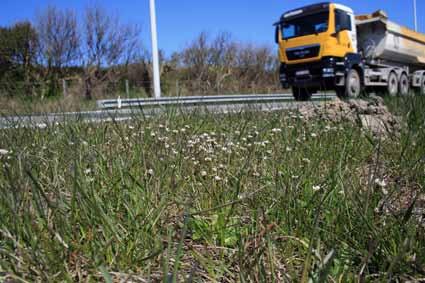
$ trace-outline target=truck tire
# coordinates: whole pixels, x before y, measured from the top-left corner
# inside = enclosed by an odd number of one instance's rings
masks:
[[[389,95],[392,96],[397,96],[399,91],[399,85],[397,76],[395,72],[391,72],[389,75],[388,80],[387,90]]]
[[[353,69],[351,69],[348,73],[345,80],[345,87],[337,87],[335,90],[338,97],[343,98],[358,98],[361,94],[362,88],[361,79],[359,74],[357,70]]]
[[[408,76],[404,73],[403,73],[400,78],[399,82],[399,86],[400,94],[401,96],[405,96],[409,95],[410,91],[410,84]]]
[[[307,101],[311,98],[312,92],[308,90],[310,89],[297,87],[292,87],[293,96],[296,101]]]

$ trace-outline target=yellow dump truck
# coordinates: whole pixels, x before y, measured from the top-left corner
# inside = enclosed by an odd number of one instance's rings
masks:
[[[425,35],[421,34],[390,21],[384,11],[379,11],[369,15],[355,15],[352,9],[346,6],[334,3],[321,3],[289,11],[282,15],[276,26],[276,42],[279,46],[280,68],[280,80],[284,88],[291,87],[295,100],[309,100],[312,94],[320,90],[334,90],[339,97],[357,97],[370,91],[392,95],[407,95],[412,90],[425,95]]]

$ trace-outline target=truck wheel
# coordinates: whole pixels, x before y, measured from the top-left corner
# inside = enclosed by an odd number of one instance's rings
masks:
[[[311,93],[307,88],[293,87],[292,86],[292,90],[294,98],[297,101],[308,101],[311,97]]]
[[[390,96],[395,96],[397,95],[399,90],[398,87],[399,85],[397,76],[395,72],[391,72],[388,78],[388,83],[387,87],[388,93]]]
[[[351,69],[348,73],[346,77],[345,83],[345,87],[337,87],[335,90],[338,97],[343,98],[356,98],[360,96],[361,92],[362,89],[360,76],[357,70],[353,69]]]
[[[346,80],[346,95],[350,98],[356,98],[360,96],[361,92],[361,81],[360,76],[357,70],[353,69],[352,69],[348,72]]]
[[[403,73],[400,78],[399,84],[400,94],[400,95],[405,96],[409,95],[410,90],[410,86],[408,76],[404,73]]]

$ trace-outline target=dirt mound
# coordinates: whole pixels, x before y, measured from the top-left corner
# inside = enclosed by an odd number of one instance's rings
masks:
[[[299,109],[300,114],[307,119],[320,119],[335,122],[348,121],[359,125],[363,128],[372,132],[374,136],[384,137],[390,134],[400,133],[401,123],[400,119],[389,112],[381,97],[371,96],[367,100],[359,99],[342,100],[338,98],[332,101],[317,105],[310,104],[301,106]]]

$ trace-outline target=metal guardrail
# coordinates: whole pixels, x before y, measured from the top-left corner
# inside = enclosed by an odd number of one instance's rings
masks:
[[[97,101],[97,109],[114,109],[131,108],[152,107],[159,106],[178,105],[182,106],[195,105],[227,104],[240,103],[262,103],[285,102],[293,101],[293,96],[290,94],[262,94],[260,95],[231,95],[209,96],[199,96],[177,97],[165,97],[157,99],[151,98],[122,99],[119,97],[116,99],[101,100]],[[323,99],[330,99],[336,96],[332,94],[322,94],[313,96],[312,100]]]
[[[205,111],[208,113],[227,113],[238,112],[249,109],[255,109],[261,111],[270,111],[296,108],[304,103],[295,103],[291,94],[270,94],[268,95],[242,95],[208,96],[176,97],[166,97],[158,99],[119,99],[103,100],[97,101],[97,105],[100,109],[96,111],[53,113],[47,113],[39,115],[24,115],[18,116],[0,117],[0,129],[20,127],[35,127],[42,128],[48,125],[79,121],[90,122],[99,122],[113,120],[128,120],[135,116],[143,114],[144,118],[160,114],[167,110],[167,106],[179,106],[185,111],[189,112],[194,111]],[[324,93],[313,95],[313,101],[305,103],[321,103],[322,100],[327,100],[335,98],[334,93]]]

